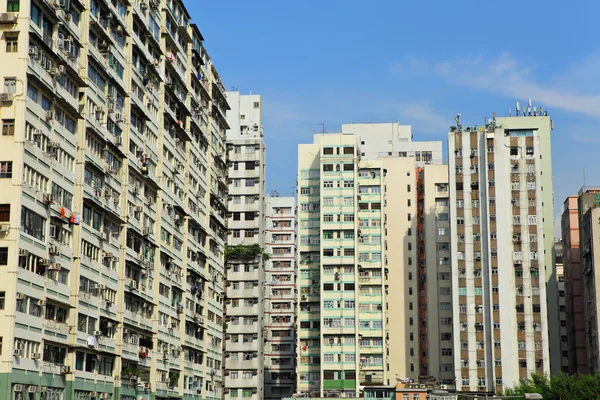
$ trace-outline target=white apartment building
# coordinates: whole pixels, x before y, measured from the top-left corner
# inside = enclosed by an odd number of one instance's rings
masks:
[[[203,38],[180,0],[96,1],[0,0],[1,56],[0,77],[3,82],[0,109],[2,129],[0,152],[0,208],[2,212],[0,306],[0,399],[42,398],[47,399],[165,399],[175,397],[221,399],[224,273],[223,263],[226,172],[224,167],[226,98],[221,80],[203,45]]]
[[[280,197],[276,194],[266,198],[266,218],[265,251],[271,256],[265,265],[265,357],[265,399],[278,399],[289,398],[294,393],[295,385],[295,373],[296,361],[295,357],[296,343],[295,327],[296,319],[296,202],[294,197]]]
[[[553,210],[550,136],[552,123],[549,117],[530,114],[526,116],[494,118],[484,127],[453,127],[448,137],[450,198],[452,286],[454,337],[454,364],[457,390],[494,392],[516,385],[520,379],[529,377],[533,373],[548,374],[550,370],[550,348],[549,331],[558,340],[558,318],[549,318],[557,307],[556,301],[546,302],[547,297],[555,299],[556,284],[549,280],[554,276],[553,243]]]
[[[261,98],[257,95],[242,95],[238,92],[227,92],[226,96],[231,109],[227,114],[228,123],[227,140],[228,193],[227,246],[231,249],[238,249],[227,253],[226,262],[226,337],[225,346],[224,395],[225,399],[255,396],[260,399],[264,398],[264,295],[265,267],[262,253],[265,243],[265,146],[263,141],[262,110]]]
[[[397,122],[390,123],[354,123],[342,125],[342,133],[347,134],[354,134],[360,137],[361,157],[365,159],[374,159],[392,157],[414,157],[418,166],[429,164],[443,164],[442,141],[413,141],[412,128],[407,125],[401,125]]]

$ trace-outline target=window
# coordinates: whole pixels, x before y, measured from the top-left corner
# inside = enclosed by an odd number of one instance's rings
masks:
[[[14,53],[18,52],[18,36],[11,35],[7,35],[5,36],[6,48],[6,52],[9,53]]]
[[[20,7],[19,6],[20,0],[8,0],[7,3],[7,12],[18,12],[20,11]]]
[[[10,204],[0,204],[0,222],[9,222],[10,220]]]
[[[0,250],[0,265],[8,265],[8,248],[6,247],[1,247]]]
[[[12,161],[0,161],[0,178],[12,178]]]
[[[40,216],[27,208],[23,207],[21,215],[21,228],[25,233],[34,237],[39,240],[45,240],[45,225],[46,219]]]

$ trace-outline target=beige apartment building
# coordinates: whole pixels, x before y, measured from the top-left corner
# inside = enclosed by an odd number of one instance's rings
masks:
[[[579,192],[578,204],[580,256],[581,270],[581,280],[583,299],[583,312],[585,324],[585,342],[587,358],[587,366],[589,374],[594,374],[600,371],[600,333],[598,312],[600,300],[596,293],[600,273],[596,271],[600,258],[600,252],[597,245],[600,231],[600,189],[586,189]]]
[[[200,30],[193,24],[181,0],[102,1],[98,0],[0,0],[1,75],[0,204],[2,211],[0,249],[3,278],[0,283],[0,399],[97,399],[125,400],[181,398],[220,399],[224,292],[224,261],[227,173],[224,157],[227,102],[223,84],[204,47]]]
[[[422,189],[428,192],[427,203],[435,203],[435,180],[439,180],[440,199],[448,195],[446,166],[428,164],[441,163],[441,143],[411,142],[410,128],[392,124],[351,124],[342,126],[342,134],[315,134],[313,144],[299,144],[299,175],[298,236],[299,240],[298,313],[297,393],[317,396],[334,395],[353,397],[360,395],[363,386],[385,385],[407,378],[418,379],[421,371],[419,289],[426,287],[419,285],[417,211],[417,166],[424,166],[428,176],[428,185]],[[401,138],[406,138],[406,152],[400,147],[392,147]],[[416,152],[427,154],[425,161],[416,160]],[[447,379],[452,381],[453,371],[451,366]],[[432,313],[432,321],[437,321],[437,313]],[[432,227],[437,223],[429,220],[427,226]],[[454,362],[450,354],[446,364]],[[452,333],[451,323],[446,329]]]
[[[227,221],[227,243],[230,248],[247,249],[254,245],[259,249],[265,249],[265,189],[266,185],[265,148],[263,140],[262,103],[259,95],[242,95],[238,92],[227,92],[226,96],[231,109],[227,113],[228,124],[227,139],[228,192],[227,201],[228,212]],[[260,399],[264,399],[264,312],[265,268],[262,251],[256,251],[249,254],[228,252],[226,263],[226,294],[227,298],[225,314],[226,322],[224,399],[254,396]]]
[[[450,254],[450,214],[448,176],[448,165],[425,165],[417,170],[417,256],[419,303],[419,347],[421,362],[420,380],[432,377],[446,389],[454,389],[454,347],[453,332],[452,289]]]
[[[564,273],[567,327],[566,339],[568,346],[568,372],[585,374],[588,370],[586,344],[584,309],[583,297],[582,274],[580,256],[580,242],[578,196],[570,196],[564,201],[563,212],[561,218],[561,227],[563,251],[563,267]],[[565,340],[561,335],[561,342]]]
[[[533,373],[546,374],[550,373],[550,348],[560,356],[556,291],[554,261],[552,256],[553,242],[553,210],[550,140],[552,124],[548,116],[529,112],[522,116],[491,119],[484,127],[455,126],[451,128],[448,138],[450,180],[451,251],[454,340],[454,364],[457,390],[466,391],[494,392],[513,386]]]

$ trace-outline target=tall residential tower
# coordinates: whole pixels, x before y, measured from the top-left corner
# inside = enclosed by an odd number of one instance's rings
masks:
[[[264,302],[265,338],[265,399],[280,399],[290,397],[294,392],[295,385],[296,355],[296,259],[296,202],[294,197],[280,197],[276,193],[266,198],[266,220],[265,251],[271,256],[265,265],[265,298]]]
[[[225,360],[225,379],[224,383],[225,399],[256,396],[260,399],[264,398],[264,307],[264,281],[265,277],[263,252],[265,240],[265,146],[263,141],[262,110],[261,98],[257,95],[242,95],[238,92],[227,92],[227,99],[231,109],[227,114],[229,128],[227,132],[228,201],[226,271],[227,284]]]
[[[584,374],[588,372],[588,354],[586,350],[585,325],[581,263],[578,200],[578,196],[570,196],[565,199],[561,219],[561,225],[563,252],[563,260],[564,280],[567,326],[566,338],[568,345],[568,372]]]
[[[203,45],[203,38],[181,1],[0,0],[1,58],[0,76],[3,81],[0,112],[2,127],[0,158],[1,259],[0,306],[0,399],[38,398],[37,392],[51,399],[131,399],[151,396],[157,400],[174,397],[221,399],[221,376],[224,282],[223,253],[225,234],[224,205],[213,200],[224,196],[226,184],[225,155],[225,111],[227,107],[223,84]]]
[[[552,123],[549,117],[535,113],[516,117],[494,118],[484,127],[453,127],[448,137],[450,179],[451,253],[453,300],[454,348],[456,385],[460,390],[492,392],[512,386],[533,373],[548,374],[550,370],[550,340],[558,340],[558,317],[549,318],[553,313],[548,307],[557,308],[553,261],[553,210],[550,138]],[[553,338],[549,339],[549,331],[553,332]],[[558,341],[553,347],[559,351]]]

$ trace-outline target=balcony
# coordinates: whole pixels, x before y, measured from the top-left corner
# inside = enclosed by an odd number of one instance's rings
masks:
[[[326,390],[331,390],[335,389],[344,390],[355,390],[356,388],[356,384],[357,384],[356,380],[324,380],[323,383],[323,389]]]

